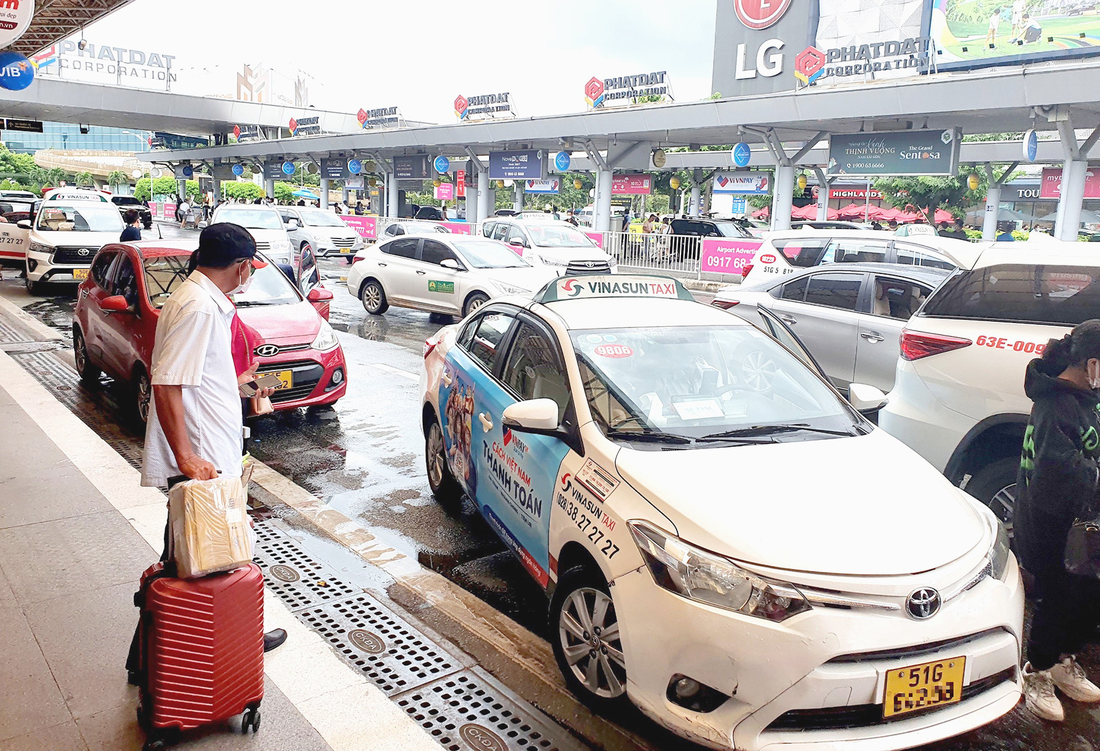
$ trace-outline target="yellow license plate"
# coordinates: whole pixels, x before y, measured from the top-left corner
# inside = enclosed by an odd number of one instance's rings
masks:
[[[287,370],[285,371],[279,371],[272,373],[280,380],[280,384],[275,390],[290,389],[293,385],[293,371]]]
[[[340,251],[341,254],[349,254],[351,249],[349,248],[341,248]]]
[[[962,695],[965,665],[965,656],[894,669],[888,672],[886,677],[883,716],[887,718],[910,713],[933,707],[960,702]]]
[[[89,274],[89,269],[73,269],[72,272],[74,279],[79,280],[83,280],[87,278]]]

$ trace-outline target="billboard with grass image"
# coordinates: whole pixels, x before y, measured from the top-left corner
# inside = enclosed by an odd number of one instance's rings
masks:
[[[929,34],[938,51],[936,58],[938,69],[974,68],[1100,54],[1100,0],[930,0]]]

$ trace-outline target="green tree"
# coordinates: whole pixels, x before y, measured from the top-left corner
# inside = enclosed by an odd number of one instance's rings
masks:
[[[75,182],[77,187],[87,188],[94,187],[95,183],[94,177],[90,172],[84,171],[75,175]]]
[[[107,184],[114,189],[122,185],[129,185],[129,178],[123,171],[115,170],[109,173],[107,177]]]
[[[230,198],[246,202],[251,202],[264,196],[264,189],[252,182],[224,182],[222,186],[223,197],[228,199]]]
[[[917,209],[932,225],[935,210],[941,208],[949,211],[956,217],[963,216],[967,208],[984,200],[989,185],[983,171],[965,167],[954,176],[887,177],[874,181],[874,187],[883,193],[884,200],[892,206],[902,209]],[[978,187],[972,191],[967,184],[971,174],[978,175]]]

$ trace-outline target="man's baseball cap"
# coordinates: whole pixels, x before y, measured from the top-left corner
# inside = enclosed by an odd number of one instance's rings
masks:
[[[254,268],[261,268],[268,265],[256,257],[257,248],[255,240],[247,230],[239,225],[222,222],[207,226],[200,234],[197,254],[197,265],[218,268],[225,268],[237,261],[250,259]]]

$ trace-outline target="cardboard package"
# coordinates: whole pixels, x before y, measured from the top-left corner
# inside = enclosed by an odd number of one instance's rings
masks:
[[[179,578],[198,578],[213,573],[235,569],[252,561],[253,551],[251,531],[247,508],[247,496],[240,478],[219,478],[205,481],[191,480],[174,486],[169,493],[169,514],[172,550]]]

